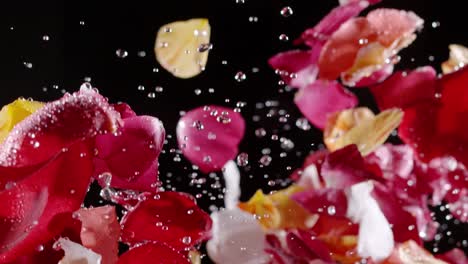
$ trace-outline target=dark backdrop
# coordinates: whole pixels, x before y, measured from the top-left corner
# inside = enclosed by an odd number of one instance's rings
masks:
[[[19,1],[15,4],[3,2],[0,11],[0,72],[1,106],[20,96],[43,100],[57,99],[64,92],[76,91],[85,78],[91,78],[92,84],[113,101],[124,101],[130,104],[137,113],[155,115],[164,122],[168,135],[168,143],[160,160],[161,177],[165,187],[198,194],[200,204],[209,211],[210,205],[220,206],[223,200],[219,198],[223,184],[218,175],[207,176],[196,172],[183,158],[179,161],[174,134],[180,111],[207,104],[219,104],[234,107],[239,100],[248,104],[241,110],[247,121],[247,132],[240,150],[249,154],[249,165],[242,170],[243,199],[249,198],[258,187],[266,191],[281,188],[288,183],[286,179],[293,169],[299,166],[309,151],[319,148],[322,141],[320,132],[314,129],[304,130],[295,127],[296,120],[301,116],[292,103],[293,93],[278,84],[278,78],[265,62],[272,54],[292,48],[291,41],[306,28],[312,26],[337,4],[337,0],[245,0],[244,4],[231,0],[109,1],[64,1]],[[397,68],[410,68],[430,64],[438,68],[448,55],[448,43],[468,44],[466,29],[466,10],[461,0],[385,0],[380,6],[412,10],[425,19],[425,27],[413,45],[401,52],[402,60]],[[213,49],[210,53],[206,71],[197,77],[187,80],[176,79],[162,69],[154,58],[153,45],[158,28],[166,23],[195,17],[208,17],[211,25]],[[437,246],[440,252],[456,245],[468,247],[466,226],[444,220],[441,229],[441,240],[435,244],[431,243],[427,247]],[[295,147],[291,150],[282,149],[280,140],[271,140],[276,136],[293,140]],[[365,90],[354,91],[361,97],[361,104],[374,106],[372,99]],[[295,14],[287,18],[280,16],[280,9],[289,5]],[[259,166],[258,160],[264,155],[271,155],[272,161],[269,166]],[[247,79],[242,82],[234,81],[234,75],[239,71],[245,72]],[[266,136],[260,138],[255,135],[255,129],[265,128]],[[206,183],[197,186],[190,180],[206,177]],[[125,59],[116,56],[117,48],[129,53]],[[278,40],[280,34],[288,34],[290,41],[286,42]],[[98,203],[97,197],[89,197],[88,204]],[[140,51],[147,52],[145,57],[137,56]],[[157,86],[163,87],[163,92],[155,92]],[[445,219],[444,213],[438,212],[439,219]],[[154,93],[156,98],[149,98],[147,93]],[[137,89],[140,85],[145,87],[144,91]],[[194,91],[198,89],[202,92],[198,96]]]

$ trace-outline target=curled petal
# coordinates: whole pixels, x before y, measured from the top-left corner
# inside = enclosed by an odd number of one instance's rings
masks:
[[[403,111],[395,108],[393,109],[386,110],[374,117],[369,112],[371,111],[354,110],[356,109],[346,110],[331,117],[324,134],[326,145],[332,151],[351,144],[356,144],[362,155],[367,155],[384,143],[389,136],[391,132],[397,128],[403,117]]]
[[[357,76],[352,76],[354,80],[353,79],[354,83],[350,86],[355,86],[356,88],[363,87],[373,86],[382,82],[392,75],[394,69],[394,65],[389,63],[384,65],[379,69],[372,69],[372,68],[366,71],[361,72],[361,75]]]
[[[450,264],[464,264],[468,263],[468,258],[462,250],[457,248],[455,248],[451,250],[442,254],[437,255],[437,258],[446,262]]]
[[[422,67],[408,73],[406,72],[397,72],[384,82],[371,88],[371,91],[374,96],[380,109],[383,110],[395,107],[404,109],[420,102],[434,100],[437,87],[436,76],[436,72],[430,65],[425,67]]]
[[[91,89],[83,88],[80,91],[72,95],[67,95],[59,100],[49,103],[31,115],[27,117],[15,127],[0,147],[0,165],[15,167],[29,166],[42,163],[48,161],[55,155],[78,141],[96,136],[99,133],[115,131],[120,121],[119,115],[114,110],[106,101],[106,99]]]
[[[59,100],[45,105],[16,126],[0,148],[0,163],[6,166],[2,170],[15,175],[16,180],[0,187],[0,198],[4,203],[0,210],[0,261],[7,262],[33,251],[36,247],[49,241],[55,236],[61,233],[64,227],[63,218],[69,216],[80,207],[86,193],[93,167],[92,160],[92,146],[89,139],[100,132],[114,130],[120,120],[118,114],[106,103],[105,99],[94,91],[86,89],[72,95],[66,96]],[[15,173],[18,169],[22,173]]]
[[[216,263],[230,264],[241,263],[251,264],[264,263],[268,263],[269,257],[265,252],[265,235],[262,228],[253,215],[251,215],[238,209],[233,209],[212,213],[213,225],[212,237],[207,244],[207,252],[211,259]]]
[[[177,125],[177,138],[179,146],[186,158],[199,167],[202,172],[210,172],[220,170],[227,162],[235,157],[238,151],[238,146],[244,134],[245,126],[245,122],[241,115],[231,109],[219,106],[206,106],[194,109],[186,113],[179,121]]]
[[[92,264],[101,264],[102,259],[101,255],[100,255],[85,247],[79,244],[63,238],[60,238],[57,242],[61,249],[64,250],[65,254],[64,258],[59,261],[58,264],[79,264],[83,263]]]
[[[158,31],[154,48],[157,60],[161,65],[165,69],[178,78],[190,78],[199,74],[203,71],[208,59],[208,53],[210,48],[210,26],[207,18],[198,18],[185,21],[173,22],[162,26]]]
[[[25,118],[39,109],[43,107],[44,104],[40,102],[26,100],[24,99],[18,99],[13,102],[7,105],[3,106],[0,112],[0,144],[4,140],[16,124],[20,122]]]
[[[468,64],[468,48],[464,47],[465,46],[454,44],[450,44],[452,45],[449,45],[450,52],[450,56],[448,60],[446,62],[442,63],[442,70],[444,74],[447,74],[456,71],[461,68],[465,65]]]
[[[104,207],[99,207],[87,209],[80,209],[75,213],[78,217],[82,224],[81,234],[80,234],[82,245],[87,248],[102,256],[102,264],[113,264],[117,262],[118,256],[118,243],[120,235],[120,225],[117,219],[115,208],[111,206],[102,206]]]
[[[367,164],[375,164],[377,168],[378,166],[379,173],[382,177],[391,181],[395,179],[395,177],[399,177],[404,179],[408,179],[413,171],[415,164],[414,158],[415,159],[413,150],[409,146],[405,145],[398,145],[386,144],[379,147],[365,158]]]
[[[117,263],[118,264],[137,264],[144,263],[150,260],[153,264],[166,264],[170,263],[179,264],[184,264],[182,263],[191,264],[190,260],[185,256],[178,252],[172,248],[162,243],[151,242],[143,244],[140,244],[133,247],[128,251],[121,255]]]
[[[147,241],[151,241],[162,242],[177,250],[189,248],[208,238],[212,223],[210,217],[197,206],[193,198],[187,194],[175,192],[162,192],[148,196],[141,201],[121,219],[122,233],[121,237],[122,241],[130,245],[135,245]]]
[[[356,96],[348,91],[336,81],[326,81],[318,80],[297,92],[294,101],[301,112],[312,124],[321,129],[325,127],[328,116],[332,113],[356,106],[358,102]],[[329,103],[333,101],[333,105]]]
[[[393,233],[390,225],[375,199],[371,195],[373,184],[370,182],[363,182],[352,186],[347,193],[348,203],[348,209],[346,213],[347,217],[348,217],[360,225],[357,251],[361,257],[371,257],[373,260],[378,261],[385,259],[391,254],[394,246]]]
[[[95,158],[95,176],[108,172],[112,175],[110,186],[118,188],[122,188],[143,191],[150,191],[154,189],[158,174],[158,157],[163,147],[165,132],[163,125],[157,118],[149,116],[136,116],[123,119],[123,125],[116,134],[107,134],[96,137],[96,147],[99,153]],[[100,181],[101,187],[106,185]]]

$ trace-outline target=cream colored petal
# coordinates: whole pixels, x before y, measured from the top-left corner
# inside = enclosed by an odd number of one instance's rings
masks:
[[[403,111],[395,108],[386,110],[374,117],[371,114],[370,110],[365,108],[357,108],[343,111],[331,117],[325,129],[324,136],[324,140],[329,150],[333,151],[355,143],[362,155],[367,155],[384,143],[392,131],[397,128],[401,121],[403,116]]]
[[[158,31],[154,48],[157,60],[161,65],[165,69],[177,77],[182,78],[190,78],[196,76],[204,70],[207,62],[209,50],[211,49],[210,38],[210,26],[207,18],[201,18],[184,21],[179,21],[170,23],[162,26]]]
[[[89,249],[86,248],[79,244],[64,238],[60,238],[57,242],[59,247],[64,250],[65,254],[63,258],[57,264],[101,264],[102,260],[102,256],[98,254]]]
[[[461,45],[456,44],[452,44],[450,45],[449,46],[450,52],[450,56],[448,60],[446,62],[442,63],[442,70],[444,74],[447,74],[457,70],[462,67],[468,64],[468,48],[465,47]]]

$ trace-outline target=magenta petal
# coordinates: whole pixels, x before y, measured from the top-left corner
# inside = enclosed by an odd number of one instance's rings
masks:
[[[309,190],[294,194],[290,197],[304,208],[310,212],[316,214],[329,214],[333,216],[340,217],[345,217],[347,209],[347,199],[343,189],[324,188],[324,189]]]
[[[119,104],[114,104],[113,106],[116,111],[120,113],[122,119],[128,118],[136,116],[136,114],[131,108],[128,104],[124,103],[117,103]]]
[[[312,47],[318,43],[322,43],[326,41],[341,25],[350,19],[356,16],[363,10],[369,6],[369,1],[362,1],[351,1],[343,5],[341,5],[335,8],[328,14],[314,27],[306,30],[302,35],[299,41],[303,42],[309,46]],[[374,0],[371,3],[379,2]]]
[[[381,176],[386,179],[391,181],[397,176],[403,179],[408,179],[413,171],[414,165],[414,152],[409,146],[405,145],[398,145],[386,144],[379,147],[372,153],[366,156],[365,160],[368,165],[372,164],[379,168]]]
[[[308,51],[294,50],[280,53],[272,57],[268,61],[271,67],[275,69],[277,74],[279,74],[284,81],[289,85],[296,88],[302,88],[315,81],[317,77],[318,73],[317,61],[320,54],[321,46],[318,46]]]
[[[331,261],[330,253],[327,247],[324,243],[317,239],[311,239],[316,235],[312,232],[298,230],[297,235],[293,232],[288,232],[286,239],[287,244],[291,254],[300,259],[304,261],[311,261],[317,259],[321,259],[327,261]]]
[[[328,115],[335,112],[354,107],[359,103],[355,95],[345,89],[342,85],[335,81],[329,81],[317,80],[317,81],[298,91],[294,99],[295,103],[304,116],[313,124],[323,130],[326,124]]]
[[[241,115],[231,109],[224,107],[211,105],[211,106],[199,107],[188,112],[180,119],[177,125],[177,138],[179,146],[186,158],[199,167],[202,172],[220,171],[227,161],[232,160],[237,154],[238,150],[238,146],[243,137],[245,128],[245,122]]]
[[[96,137],[96,147],[98,151],[98,155],[95,159],[95,176],[105,172],[110,172],[112,175],[111,187],[122,188],[143,191],[149,191],[154,190],[154,185],[157,181],[158,171],[158,157],[163,147],[165,132],[163,125],[157,118],[149,116],[134,116],[123,120],[124,123],[122,127],[117,133],[117,135],[109,134]]]
[[[413,240],[421,245],[421,240],[419,236],[416,220],[414,216],[413,216],[402,208],[402,204],[400,200],[396,198],[392,192],[388,188],[381,184],[375,182],[374,189],[372,195],[378,203],[380,208],[388,221],[392,226],[394,236],[394,240],[401,243],[405,242],[409,240]]]
[[[375,98],[380,109],[383,110],[394,107],[405,108],[422,101],[434,99],[434,95],[436,91],[437,82],[436,81],[436,72],[432,67],[428,66],[414,70],[409,73],[399,71],[382,83],[371,88],[371,91]]]
[[[363,181],[374,178],[374,176],[369,172],[359,151],[355,145],[350,145],[329,154],[322,165],[321,174],[325,182],[327,187],[342,189],[346,188]]]

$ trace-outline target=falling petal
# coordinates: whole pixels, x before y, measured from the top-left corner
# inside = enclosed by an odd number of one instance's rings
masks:
[[[450,56],[448,60],[441,64],[444,75],[455,71],[463,67],[467,64],[468,64],[468,49],[464,46],[456,44],[452,44],[450,45],[449,46],[450,52]]]
[[[90,264],[101,264],[102,259],[101,255],[98,254],[87,248],[86,248],[79,244],[63,238],[60,238],[57,242],[60,248],[64,250],[65,254],[64,258],[57,263],[60,264],[81,264],[85,263]]]
[[[157,60],[161,65],[165,69],[178,78],[191,78],[201,73],[204,69],[207,62],[209,49],[203,48],[210,44],[210,26],[207,18],[201,18],[184,21],[179,21],[170,23],[162,26],[158,31],[154,48]]]

